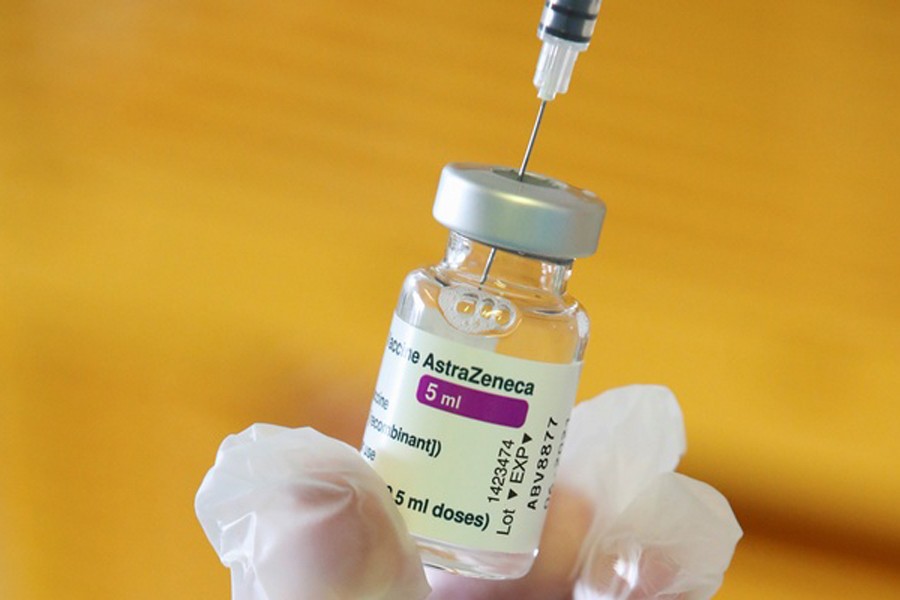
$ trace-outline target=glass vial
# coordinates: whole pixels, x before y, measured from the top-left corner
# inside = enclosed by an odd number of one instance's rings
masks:
[[[565,432],[574,400],[590,321],[580,303],[565,292],[574,259],[595,252],[606,208],[595,195],[555,180],[529,174],[521,182],[513,169],[469,164],[449,164],[442,171],[433,216],[452,231],[441,263],[412,271],[405,279],[393,318],[360,453],[380,473],[419,548],[424,564],[475,577],[505,579],[526,575],[535,558]]]

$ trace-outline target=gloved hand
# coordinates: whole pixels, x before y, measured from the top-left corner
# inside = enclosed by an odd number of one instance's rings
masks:
[[[584,600],[705,599],[716,593],[742,532],[725,498],[708,485],[673,472],[685,448],[683,421],[677,402],[669,390],[658,386],[633,386],[612,390],[574,408],[537,560],[531,572],[523,579],[500,581],[470,579],[422,567],[413,542],[382,481],[353,448],[308,428],[294,429],[258,424],[225,439],[197,494],[195,508],[203,529],[224,564],[232,569],[232,600],[429,599],[491,600],[566,599]]]

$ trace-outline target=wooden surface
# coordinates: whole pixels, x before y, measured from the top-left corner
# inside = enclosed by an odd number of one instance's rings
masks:
[[[405,271],[440,257],[446,234],[429,216],[438,173],[444,162],[464,160],[517,165],[538,105],[530,81],[539,46],[534,34],[541,2],[449,2],[115,2],[98,0],[72,3],[0,1],[0,598],[227,598],[228,578],[193,517],[192,497],[222,437],[257,421],[310,425],[357,444],[392,308]],[[900,596],[900,176],[900,4],[883,0],[704,1],[606,0],[593,46],[577,65],[571,91],[551,105],[530,167],[600,193],[610,209],[598,256],[578,262],[571,289],[590,309],[594,328],[579,397],[630,382],[665,382],[679,395],[686,417],[690,448],[682,469],[726,492],[747,532],[722,589],[722,598],[887,598]]]

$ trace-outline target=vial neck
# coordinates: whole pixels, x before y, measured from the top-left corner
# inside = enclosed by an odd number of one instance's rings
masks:
[[[451,231],[441,268],[452,271],[454,276],[474,285],[482,285],[515,291],[539,290],[555,295],[563,295],[571,272],[572,260],[562,260],[531,256],[499,248],[473,240],[455,232]]]

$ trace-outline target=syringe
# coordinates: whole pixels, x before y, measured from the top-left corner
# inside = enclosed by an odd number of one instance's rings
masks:
[[[537,35],[543,44],[536,68],[533,82],[541,102],[518,174],[518,180],[523,180],[547,103],[555,98],[557,93],[566,93],[577,56],[588,48],[601,5],[601,0],[547,0],[540,19]]]

